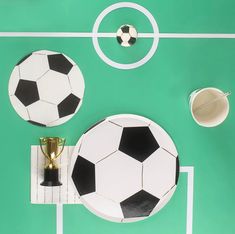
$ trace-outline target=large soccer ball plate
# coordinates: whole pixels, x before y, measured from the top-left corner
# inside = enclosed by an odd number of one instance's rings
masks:
[[[156,213],[168,203],[176,189],[179,175],[179,163],[177,150],[173,142],[167,133],[158,125],[150,120],[143,117],[132,115],[118,115],[109,117],[95,125],[82,136],[75,148],[72,156],[71,167],[71,174],[72,180],[83,204],[96,215],[108,220],[118,222],[132,222],[144,219]]]
[[[44,51],[36,51],[22,59],[13,69],[9,82],[9,94],[11,103],[17,113],[25,120],[36,125],[48,127],[56,126],[64,123],[73,117],[74,115],[79,109],[82,103],[85,86],[82,73],[73,60],[61,53],[43,50]]]

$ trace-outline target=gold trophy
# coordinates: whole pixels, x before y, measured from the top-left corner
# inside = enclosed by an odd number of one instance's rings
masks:
[[[42,137],[44,138],[40,138],[40,145],[42,152],[48,161],[45,163],[44,172],[44,181],[40,184],[43,186],[50,186],[48,187],[55,186],[61,186],[62,184],[59,180],[59,169],[56,163],[56,159],[62,154],[64,148],[65,142],[65,138],[53,137]]]

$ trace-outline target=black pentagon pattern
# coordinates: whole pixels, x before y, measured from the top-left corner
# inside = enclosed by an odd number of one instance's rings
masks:
[[[22,63],[33,54],[31,53],[27,55],[20,60],[17,64],[18,65],[20,65]]]
[[[45,127],[47,126],[45,125],[40,123],[30,120],[28,122],[36,126]]]
[[[180,165],[179,161],[179,157],[177,155],[176,162],[176,171],[175,182],[176,186],[178,184],[179,174],[180,168],[179,163]]]
[[[73,66],[67,58],[62,54],[54,54],[52,55],[48,55],[48,60],[50,69],[67,75],[69,73]]]
[[[28,106],[33,103],[39,100],[39,94],[37,86],[37,83],[33,81],[25,80],[19,80],[19,82],[15,92],[15,96],[21,101],[23,105],[27,107]]]
[[[159,199],[156,197],[143,190],[142,190],[137,193],[123,201],[120,204],[124,217],[125,218],[145,217],[149,216],[152,211],[158,203],[160,199]]]
[[[153,135],[149,128],[150,127],[127,127],[123,129],[119,150],[128,155],[141,162],[142,162],[146,159],[154,152],[159,148],[159,145]]]
[[[128,42],[129,42],[130,45],[134,45],[136,42],[136,38],[132,37],[131,37]]]
[[[121,43],[123,42],[121,37],[119,36],[117,36],[117,40],[119,44],[123,44]]]
[[[130,27],[127,25],[123,25],[125,26],[121,27],[122,32],[125,33],[129,33],[129,31]]]
[[[72,179],[78,192],[81,196],[84,195],[94,192],[95,192],[95,165],[89,161],[80,156],[78,156],[72,173]]]
[[[58,106],[58,111],[60,119],[61,118],[67,116],[71,114],[74,114],[80,102],[80,98],[79,98],[73,94],[71,94],[65,98]]]

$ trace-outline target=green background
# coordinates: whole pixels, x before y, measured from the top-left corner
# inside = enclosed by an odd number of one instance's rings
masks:
[[[157,52],[149,62],[138,69],[125,71],[113,68],[104,63],[95,52],[90,38],[0,38],[0,150],[1,161],[0,166],[1,189],[0,196],[0,234],[51,234],[56,232],[55,206],[30,205],[30,145],[38,143],[38,138],[47,135],[55,135],[67,137],[68,145],[74,145],[83,132],[95,122],[107,116],[122,113],[131,113],[143,115],[155,121],[168,131],[175,142],[180,156],[182,166],[195,166],[194,222],[193,234],[235,234],[235,228],[235,172],[234,168],[235,160],[235,126],[234,122],[235,88],[235,68],[234,64],[235,50],[235,40],[228,39],[160,39]],[[33,51],[43,49],[62,51],[78,63],[85,77],[86,89],[83,105],[79,112],[72,120],[61,126],[49,129],[33,126],[20,119],[11,106],[8,96],[8,80],[14,65],[25,55]],[[96,1],[92,0],[0,0],[0,31],[46,31],[91,32],[95,20],[101,11],[117,1],[105,0]],[[147,8],[154,16],[162,33],[233,33],[235,26],[234,10],[235,4],[234,0],[191,0],[165,1],[139,0],[135,2]],[[142,222],[130,224],[118,224],[105,221],[93,215],[80,205],[64,206],[64,234],[86,233],[141,234],[157,233],[162,234],[186,234],[186,174],[181,174],[178,189],[169,204],[158,214]],[[209,129],[198,127],[191,118],[188,106],[188,96],[195,89],[209,86],[213,86],[232,93],[230,100],[230,116],[220,127]],[[152,39],[140,39],[136,45],[129,49],[120,48],[114,39],[100,39],[101,47],[109,57],[119,62],[133,62],[143,57],[151,45]],[[134,24],[139,32],[151,32],[150,24],[143,15],[130,9],[123,9],[112,13],[104,20],[100,28],[101,32],[115,32],[122,23]]]

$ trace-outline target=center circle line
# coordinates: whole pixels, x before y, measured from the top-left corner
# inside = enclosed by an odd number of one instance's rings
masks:
[[[111,5],[103,10],[97,18],[93,27],[92,34],[98,36],[94,36],[92,39],[93,44],[94,48],[101,59],[107,64],[115,68],[125,70],[138,68],[146,63],[152,58],[156,51],[158,46],[159,38],[159,37],[155,35],[159,35],[159,30],[156,21],[153,16],[147,9],[142,6],[135,3],[129,2],[122,2]],[[116,62],[108,58],[101,49],[99,44],[98,37],[99,33],[101,35],[103,35],[98,32],[99,31],[99,27],[105,17],[112,12],[121,8],[129,8],[137,10],[145,15],[149,20],[151,24],[153,29],[153,33],[147,34],[146,32],[146,36],[144,33],[140,34],[144,38],[153,38],[153,42],[152,46],[146,56],[140,60],[134,63],[125,64],[119,63]],[[111,37],[114,35],[112,34],[109,35],[113,35],[109,37]]]

